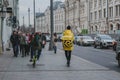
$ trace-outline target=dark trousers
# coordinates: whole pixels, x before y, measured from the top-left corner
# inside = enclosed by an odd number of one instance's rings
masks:
[[[16,45],[13,45],[13,50],[15,58],[16,57],[18,56],[18,51],[19,51],[17,43]]]
[[[25,44],[21,44],[21,49],[22,57],[26,56],[25,49]]]
[[[43,50],[35,50],[31,47],[33,46],[29,47],[31,48],[31,57],[29,58],[33,59],[33,56],[36,55],[38,60],[39,60],[39,58],[41,54],[41,51]]]
[[[41,50],[38,50],[37,55],[37,56],[38,61],[41,54]]]
[[[25,52],[28,56],[30,51],[30,46],[31,45],[27,44],[25,46]]]
[[[34,47],[30,46],[30,57],[32,60],[34,53],[33,48]]]
[[[65,54],[67,60],[67,64],[70,64],[71,56],[71,51],[67,51],[66,49]]]
[[[57,51],[57,46],[53,46],[54,52],[55,54]]]

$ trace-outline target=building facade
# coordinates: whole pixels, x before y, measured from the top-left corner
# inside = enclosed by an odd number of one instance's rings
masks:
[[[64,3],[59,4],[58,6],[54,11],[54,32],[58,33],[62,33],[65,29],[65,13],[64,9],[65,7]]]
[[[84,31],[88,31],[85,33],[94,34],[101,33],[112,34],[116,34],[120,33],[120,0],[65,0],[65,11],[66,15],[65,13],[66,20],[65,18],[66,25],[71,25],[73,30],[75,34],[78,33],[84,33]]]
[[[1,29],[0,34],[0,41],[1,39],[0,43],[1,43],[0,47],[4,46],[3,47],[3,49],[0,48],[2,53],[2,50],[5,50],[6,47],[9,47],[10,42],[10,38],[13,28],[14,30],[13,26],[13,22],[12,19],[13,21],[13,16],[16,16],[16,26],[20,25],[19,24],[19,0],[0,0],[1,1],[1,5],[4,7],[1,7],[0,6],[1,10],[3,9],[1,8],[5,9],[2,11],[0,12],[4,12],[5,16],[4,14],[4,18],[3,15],[0,15],[1,19],[0,17],[0,25],[1,23],[0,27],[0,31]]]
[[[68,25],[72,26],[72,31],[73,29],[74,34],[78,34],[83,32],[84,30],[88,31],[88,25],[89,27],[88,21],[89,13],[88,15],[89,9],[88,11],[89,5],[87,0],[65,0],[65,6],[66,20],[66,25]]]
[[[53,23],[55,24],[53,25],[54,27],[53,27],[54,28],[54,32],[56,32],[56,33],[62,33],[65,30],[65,16],[64,15],[65,15],[65,12],[64,12],[64,3],[62,3],[61,1],[56,1],[53,3],[53,15],[54,15],[53,17],[54,17],[54,22]],[[50,28],[50,7],[48,6],[44,13],[43,13],[42,14],[40,13],[38,13],[42,15],[36,16],[37,22],[36,24],[37,24],[37,31],[43,32],[43,33],[50,33],[51,32],[51,28]],[[42,14],[44,14],[43,16]]]
[[[120,32],[120,0],[90,0],[90,27],[91,33],[96,34],[96,33],[100,33],[115,34],[119,34]]]

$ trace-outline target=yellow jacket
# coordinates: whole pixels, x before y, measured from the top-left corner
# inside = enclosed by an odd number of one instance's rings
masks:
[[[65,30],[63,33],[62,39],[63,49],[66,50],[73,50],[73,47],[74,35],[71,30]]]

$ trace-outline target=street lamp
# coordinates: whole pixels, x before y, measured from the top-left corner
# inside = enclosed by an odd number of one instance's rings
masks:
[[[36,30],[36,20],[35,9],[35,0],[33,0],[33,4],[34,14],[34,33]]]
[[[50,24],[51,31],[51,35],[50,39],[49,50],[53,50],[53,43],[52,38],[53,40],[53,33],[54,29],[53,25],[54,27],[53,22],[53,0],[50,0],[50,17],[51,21],[50,19],[51,26]]]
[[[30,29],[30,8],[28,8],[28,15],[29,27]]]
[[[2,51],[4,51],[3,38],[3,29],[4,19],[6,15],[6,11],[4,11],[4,7],[2,3],[1,8],[0,14],[1,18],[1,43]]]

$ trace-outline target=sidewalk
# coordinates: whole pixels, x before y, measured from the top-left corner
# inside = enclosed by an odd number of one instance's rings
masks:
[[[118,73],[114,71],[110,70],[107,68],[93,63],[76,56],[72,56],[71,65],[72,66],[68,67],[66,65],[66,61],[63,50],[58,49],[58,50],[57,54],[54,54],[53,51],[48,51],[48,46],[46,46],[46,47],[43,51],[39,61],[37,63],[36,69],[35,67],[34,69],[29,61],[29,56],[24,58],[23,58],[20,56],[17,58],[12,57],[12,53],[10,52],[6,52],[2,55],[0,55],[0,80],[120,80],[120,73]]]

